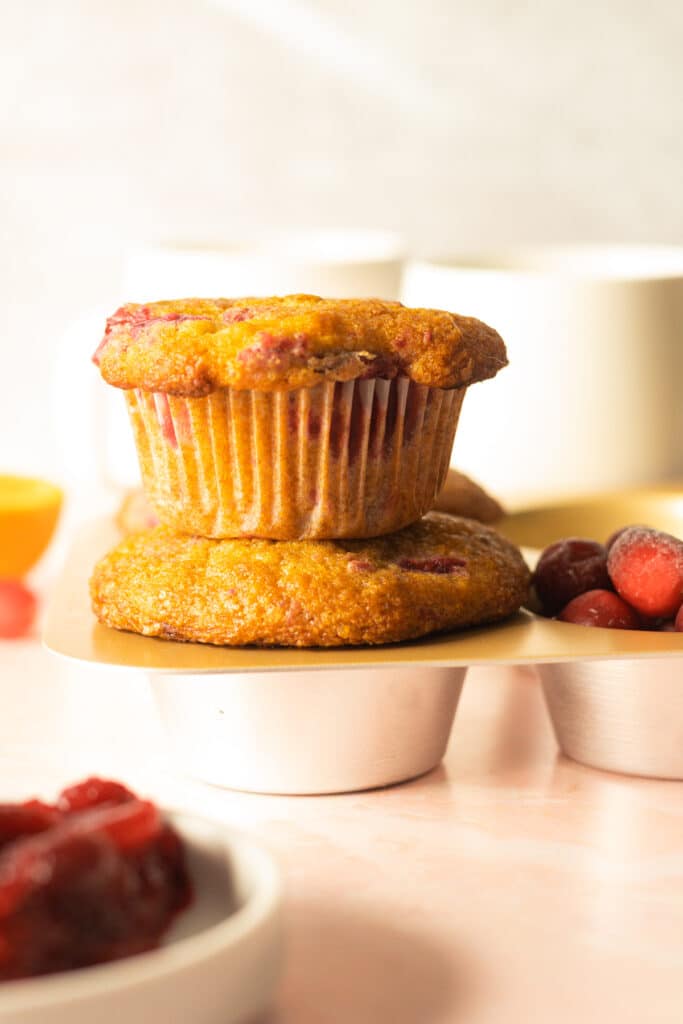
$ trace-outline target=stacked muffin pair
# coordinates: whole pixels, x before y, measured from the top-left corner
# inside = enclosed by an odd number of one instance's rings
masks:
[[[162,524],[126,540],[96,566],[91,585],[93,608],[103,624],[152,636],[217,644],[311,646],[384,643],[501,618],[516,610],[526,595],[528,573],[519,552],[493,531],[469,520],[429,512],[443,483],[465,390],[472,383],[492,376],[507,363],[504,344],[496,332],[474,319],[377,300],[329,300],[294,294],[283,298],[188,300],[124,306],[111,317],[95,357],[105,381],[125,390],[145,488]]]

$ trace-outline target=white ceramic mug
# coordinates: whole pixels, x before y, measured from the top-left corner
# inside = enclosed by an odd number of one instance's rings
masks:
[[[683,473],[683,421],[678,395],[683,336],[683,248],[648,246],[547,246],[413,263],[406,268],[402,297],[406,304],[442,308],[478,317],[497,329],[506,341],[510,363],[495,379],[468,389],[454,449],[454,463],[509,501],[523,501],[660,481]]]
[[[255,296],[306,293],[338,298],[371,297],[399,299],[404,250],[401,238],[390,232],[367,229],[332,230],[287,232],[256,241],[238,242],[222,246],[181,243],[142,245],[130,248],[124,261],[123,290],[127,301],[146,302],[156,299],[195,296]]]

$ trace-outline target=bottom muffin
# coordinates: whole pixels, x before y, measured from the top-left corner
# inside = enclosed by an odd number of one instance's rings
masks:
[[[91,582],[92,605],[97,618],[108,626],[160,638],[225,645],[328,646],[375,644],[412,639],[434,632],[455,629],[501,619],[515,612],[527,597],[529,574],[519,550],[493,530],[471,520],[431,512],[421,520],[393,534],[366,540],[279,541],[236,539],[212,540],[179,534],[163,526],[127,538],[96,565]]]

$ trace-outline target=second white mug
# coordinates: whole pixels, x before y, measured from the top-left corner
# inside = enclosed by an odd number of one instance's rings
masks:
[[[413,263],[407,267],[402,297],[406,304],[439,307],[480,318],[498,330],[507,343],[510,365],[491,381],[467,391],[453,458],[459,468],[474,475],[510,502],[616,488],[663,480],[683,473],[682,425],[678,394],[683,334],[683,248],[651,246],[554,246],[521,249],[450,260]]]

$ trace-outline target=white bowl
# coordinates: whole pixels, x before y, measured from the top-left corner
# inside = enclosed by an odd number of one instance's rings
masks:
[[[190,908],[180,915],[159,949],[107,964],[33,979],[0,983],[0,1024],[190,1024],[234,1024],[266,1008],[272,996],[281,962],[280,880],[272,858],[239,835],[218,824],[183,814],[169,815],[186,842],[195,899]]]
[[[410,667],[402,668],[214,674],[150,673],[151,686],[173,752],[189,775],[220,786],[249,791],[286,794],[314,794],[355,791],[396,783],[427,772],[439,763],[445,752],[466,669]]]
[[[683,659],[674,657],[575,662],[539,666],[544,693],[558,742],[563,752],[574,760],[595,767],[635,775],[683,780]]]

